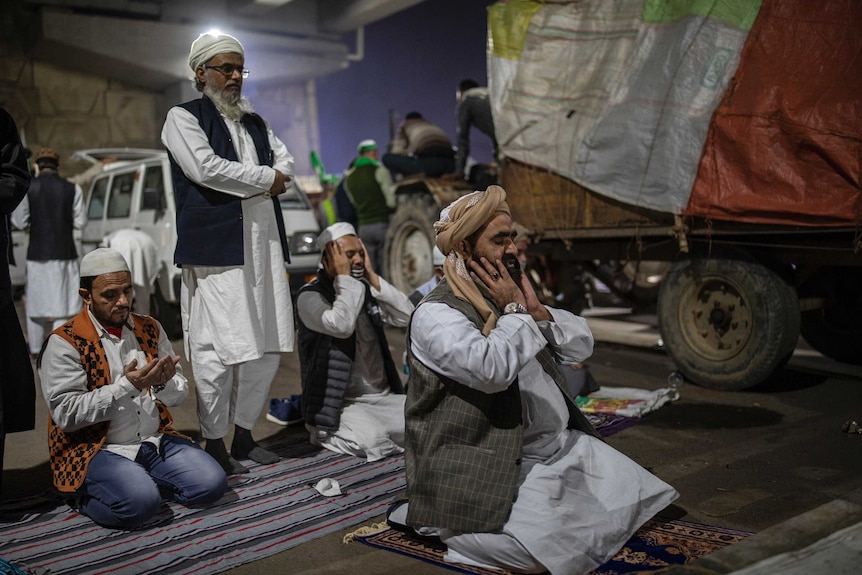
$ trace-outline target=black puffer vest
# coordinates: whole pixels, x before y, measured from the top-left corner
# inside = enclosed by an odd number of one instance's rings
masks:
[[[327,431],[338,430],[344,396],[349,383],[355,356],[356,346],[355,332],[343,339],[325,335],[310,329],[299,318],[298,323],[298,347],[301,371],[303,416],[306,423]],[[404,388],[388,347],[377,303],[366,286],[364,313],[368,315],[374,327],[384,360],[387,379],[391,392],[404,394]],[[329,303],[334,303],[336,293],[332,280],[321,269],[317,278],[302,287],[298,295],[308,291],[320,293]]]

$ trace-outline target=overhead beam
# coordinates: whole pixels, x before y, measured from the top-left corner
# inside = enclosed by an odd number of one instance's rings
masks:
[[[367,25],[420,3],[426,0],[331,0],[320,5],[319,26],[320,31],[338,33],[345,33]]]
[[[175,83],[193,77],[187,62],[190,43],[203,31],[195,25],[133,20],[96,16],[86,16],[43,9],[36,31],[29,37],[34,38],[31,52],[34,57],[56,65],[113,78],[149,89],[162,90]],[[256,32],[237,31],[246,53],[246,63],[253,75],[251,82],[266,83],[301,81],[321,76],[348,67],[348,48],[341,43]]]

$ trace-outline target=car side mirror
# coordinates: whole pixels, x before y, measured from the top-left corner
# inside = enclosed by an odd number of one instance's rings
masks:
[[[145,188],[142,193],[142,209],[147,210],[161,210],[165,208],[162,199],[163,197],[161,188]]]

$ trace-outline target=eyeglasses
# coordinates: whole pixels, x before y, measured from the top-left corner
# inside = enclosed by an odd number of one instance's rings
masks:
[[[241,66],[237,66],[229,64],[224,64],[219,66],[204,65],[204,69],[211,69],[215,70],[219,72],[227,78],[231,78],[235,71],[238,71],[243,79],[248,78],[250,71],[246,69]]]

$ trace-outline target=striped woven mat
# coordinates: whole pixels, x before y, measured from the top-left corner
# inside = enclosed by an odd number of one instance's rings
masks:
[[[49,495],[33,497],[0,505],[0,556],[12,563],[50,569],[51,575],[109,573],[116,575],[187,574],[210,575],[287,550],[302,543],[371,519],[385,512],[394,495],[405,488],[403,456],[372,463],[353,457],[337,455],[310,445],[303,435],[268,447],[284,458],[279,463],[267,466],[252,465],[250,474],[230,477],[228,493],[216,505],[203,509],[191,509],[172,503],[164,503],[160,513],[151,523],[135,531],[106,530],[71,509],[62,501]],[[311,486],[326,477],[338,479],[343,496],[323,497]]]
[[[371,463],[355,457],[337,455],[310,445],[303,433],[266,446],[284,459],[270,466],[250,464],[251,474],[230,477],[228,492],[216,505],[202,509],[191,509],[166,501],[155,519],[135,532],[104,529],[71,509],[52,492],[0,505],[0,557],[14,564],[49,569],[52,575],[79,575],[101,573],[116,575],[166,574],[177,575],[211,575],[288,550],[300,544],[369,520],[383,513],[396,495],[406,487],[403,455]],[[611,435],[636,422],[635,418],[590,414],[589,418],[602,435]],[[323,497],[312,487],[322,478],[335,478],[344,494],[336,497]]]

